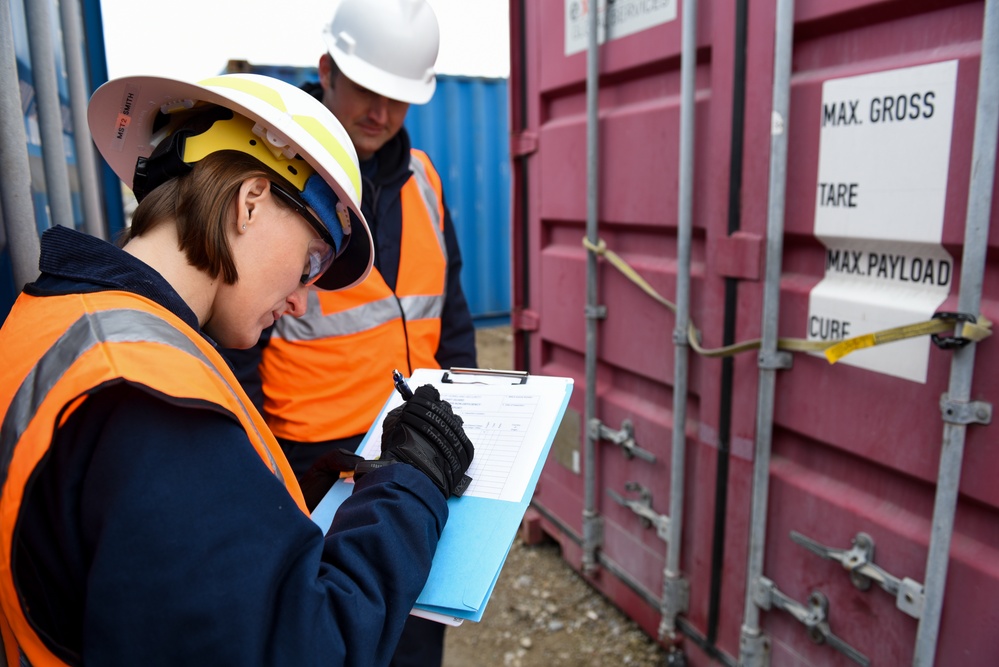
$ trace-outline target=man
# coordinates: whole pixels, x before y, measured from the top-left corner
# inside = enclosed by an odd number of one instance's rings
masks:
[[[429,102],[436,87],[434,68],[439,48],[439,29],[435,13],[424,0],[342,0],[324,34],[328,50],[319,60],[319,83],[304,86],[336,116],[350,136],[360,161],[363,187],[362,210],[375,242],[374,268],[366,281],[331,298],[315,290],[309,293],[307,312],[296,324],[283,317],[261,338],[259,371],[265,416],[299,478],[323,455],[341,448],[354,452],[392,390],[392,369],[408,375],[418,367],[464,367],[476,365],[474,326],[460,282],[461,256],[439,176],[425,153],[412,148],[403,124],[409,105]],[[444,626],[411,616],[392,665],[439,665],[442,659]],[[234,360],[251,396],[254,388],[238,355],[229,355]]]

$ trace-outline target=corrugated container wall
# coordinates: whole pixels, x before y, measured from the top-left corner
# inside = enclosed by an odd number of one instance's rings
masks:
[[[476,326],[504,323],[510,314],[511,257],[510,242],[510,162],[507,88],[507,79],[438,75],[436,93],[426,105],[410,105],[405,122],[412,144],[429,155],[442,178],[445,196],[457,233],[463,261],[462,284]],[[231,60],[226,71],[251,72],[277,77],[298,86],[318,80],[317,68],[256,64]]]
[[[995,337],[960,347],[949,345],[955,315],[935,346],[927,335],[859,350],[832,364],[820,353],[777,351],[777,336],[825,343],[931,319],[936,312],[999,319],[999,202],[995,192],[995,86],[978,87],[999,65],[981,56],[999,35],[984,28],[997,3],[875,0],[653,1],[512,1],[511,102],[514,267],[513,318],[516,366],[537,373],[574,376],[577,388],[533,500],[538,523],[561,544],[564,558],[649,633],[690,665],[999,665],[999,450],[991,413],[999,393]],[[602,257],[595,261],[582,240],[615,252],[660,294],[679,304],[689,284],[689,309],[672,313]],[[764,337],[762,347],[722,358],[697,354],[676,322],[682,315],[697,327],[700,345],[708,349]],[[610,26],[588,77],[588,9],[596,7]]]

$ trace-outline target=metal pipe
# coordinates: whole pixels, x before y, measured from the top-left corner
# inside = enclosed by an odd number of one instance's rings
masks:
[[[588,574],[593,572],[597,566],[596,551],[601,541],[599,517],[596,511],[596,449],[599,435],[593,424],[596,417],[597,337],[598,304],[597,259],[595,253],[587,253],[586,353],[585,358],[586,391],[585,408],[587,426],[584,457],[584,498],[583,521],[584,538],[583,571]],[[598,59],[598,2],[589,2],[589,38],[587,54],[586,98],[587,184],[587,239],[594,244],[598,243],[598,121],[599,64]]]
[[[42,149],[45,180],[45,188],[52,223],[75,227],[71,199],[68,168],[63,144],[64,140],[61,105],[56,77],[55,50],[52,34],[51,3],[47,0],[25,2],[25,10],[29,35],[29,43]]]
[[[754,601],[754,591],[763,569],[773,425],[773,416],[776,370],[786,364],[777,350],[785,204],[787,145],[787,124],[790,94],[790,82],[793,33],[793,0],[778,0],[776,11],[773,93],[772,111],[764,301],[761,326],[762,340],[759,355],[759,372],[752,504],[744,619],[742,630],[743,639],[741,651],[746,651],[751,643],[760,637],[759,610]]]
[[[97,164],[87,118],[89,91],[84,70],[85,55],[83,47],[82,22],[77,2],[62,0],[60,6],[64,50],[66,63],[74,142],[83,208],[85,230],[91,235],[101,238],[107,238],[105,221],[101,203]]]
[[[686,441],[685,436],[689,349],[687,338],[690,316],[691,254],[694,165],[697,39],[697,0],[686,0],[683,4],[681,70],[680,137],[679,163],[677,278],[675,328],[673,333],[674,351],[674,376],[672,450],[670,480],[670,518],[664,579],[663,617],[659,632],[660,637],[674,639],[676,634],[676,616],[686,611],[686,596],[681,593],[680,572],[680,558],[684,504]]]
[[[971,174],[970,178],[958,308],[961,313],[979,314],[983,284],[996,163],[997,140],[999,136],[999,5],[996,0],[987,0],[985,9]],[[918,625],[913,662],[915,667],[928,667],[934,664],[942,609],[967,427],[965,423],[945,422],[925,578],[925,606]],[[951,403],[966,403],[970,400],[976,345],[970,344],[956,350],[952,361],[947,399]]]
[[[20,102],[19,87],[14,46],[10,4],[9,0],[0,0],[0,90],[7,91],[5,95],[0,95],[0,175],[0,204],[7,246],[11,259],[15,286],[19,288],[38,276],[39,241],[31,192],[30,169],[24,118]]]

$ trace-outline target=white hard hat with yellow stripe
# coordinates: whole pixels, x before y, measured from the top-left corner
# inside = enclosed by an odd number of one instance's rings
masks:
[[[226,74],[195,83],[160,77],[126,77],[107,82],[95,92],[89,104],[88,120],[95,144],[117,175],[140,198],[165,181],[189,171],[197,161],[219,150],[235,150],[251,155],[289,181],[298,191],[290,195],[300,207],[307,206],[319,216],[304,215],[337,253],[332,266],[314,284],[323,290],[343,289],[357,284],[367,276],[373,263],[373,247],[368,226],[360,209],[361,179],[356,152],[346,132],[330,111],[311,95],[283,81],[257,74]]]

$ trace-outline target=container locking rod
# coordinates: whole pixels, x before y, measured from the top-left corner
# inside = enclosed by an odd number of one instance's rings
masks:
[[[811,639],[818,644],[826,644],[845,655],[855,662],[865,667],[869,667],[871,661],[863,654],[832,633],[828,621],[828,601],[825,595],[818,591],[814,591],[810,594],[807,604],[802,604],[781,593],[772,581],[764,577],[759,577],[754,598],[757,605],[766,610],[776,607],[788,613],[805,626]]]
[[[606,440],[621,447],[625,457],[629,459],[636,457],[653,464],[656,460],[655,455],[639,446],[635,440],[633,425],[629,419],[622,420],[621,430],[615,430],[605,425],[598,418],[590,421],[591,437],[596,440]]]
[[[632,493],[636,492],[640,495],[638,500],[625,498],[611,489],[607,489],[608,495],[616,502],[639,516],[641,524],[645,528],[655,527],[657,535],[661,540],[668,543],[669,535],[669,526],[670,520],[668,516],[659,514],[652,509],[652,495],[649,489],[636,482],[630,481],[625,483],[625,490]]]
[[[839,549],[823,545],[792,530],[790,536],[793,541],[825,559],[838,561],[850,574],[851,583],[860,590],[868,590],[873,582],[895,597],[897,608],[916,619],[921,617],[925,599],[923,584],[911,579],[895,577],[874,563],[874,539],[866,533],[860,532],[852,539],[851,549]]]

